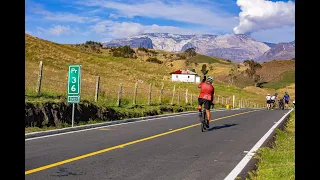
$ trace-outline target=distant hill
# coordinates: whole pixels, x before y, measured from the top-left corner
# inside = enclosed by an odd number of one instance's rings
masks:
[[[261,62],[273,60],[285,60],[295,58],[295,41],[293,41],[289,43],[279,43],[273,46],[260,57],[255,61]]]
[[[295,82],[295,61],[293,60],[275,60],[267,62],[261,64],[262,68],[258,70],[257,69],[257,74],[261,76],[263,78],[262,82],[268,82],[262,86],[265,88],[267,88],[278,89],[284,87],[291,84]],[[254,84],[252,80],[244,73],[245,68],[244,68],[242,64],[243,69],[242,70],[242,74],[238,75],[237,79],[234,84],[235,85],[239,87],[243,88],[247,86],[253,86]],[[229,79],[227,75],[222,75],[218,77],[218,79],[227,83]]]
[[[262,65],[262,67],[261,69],[257,71],[257,74],[264,77],[264,80],[269,81],[270,81],[275,78],[281,76],[279,75],[287,71],[294,70],[295,70],[295,61],[293,60],[273,60],[271,61],[260,64]]]

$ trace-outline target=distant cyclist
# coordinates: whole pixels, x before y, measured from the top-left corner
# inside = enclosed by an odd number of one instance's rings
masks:
[[[295,110],[295,100],[293,100],[293,107]]]
[[[271,104],[271,95],[269,94],[267,94],[266,99],[267,108],[269,111]]]
[[[202,106],[204,103],[204,107],[206,110],[206,115],[208,122],[209,123],[205,123],[208,129],[211,116],[210,112],[210,108],[212,104],[213,106],[214,94],[214,88],[212,84],[213,82],[213,78],[209,76],[206,80],[206,76],[205,75],[202,81],[198,86],[198,88],[201,88],[200,93],[198,99],[198,108],[200,118],[202,115]]]
[[[290,98],[289,94],[286,92],[285,93],[285,94],[283,98],[285,101],[285,108],[288,109],[288,106]]]
[[[275,103],[277,98],[278,93],[276,93],[272,96],[271,97],[271,101],[272,109],[276,108],[275,107]]]

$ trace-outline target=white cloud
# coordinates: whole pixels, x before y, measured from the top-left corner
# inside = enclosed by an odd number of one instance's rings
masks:
[[[151,25],[142,25],[138,23],[128,22],[117,22],[109,20],[105,20],[107,21],[100,22],[95,25],[90,27],[93,31],[99,34],[108,34],[116,38],[119,38],[126,37],[143,33],[167,33],[188,34],[199,34],[206,33],[206,32],[202,30],[198,30],[186,29],[178,27],[172,26],[160,26],[155,24]]]
[[[59,36],[63,34],[70,34],[76,32],[69,27],[70,26],[57,25],[48,29],[40,28],[42,27],[37,27],[37,28],[40,32],[40,34],[44,33],[52,35]]]
[[[295,3],[291,1],[285,2],[275,2],[264,0],[237,0],[237,5],[241,8],[242,12],[240,12],[239,16],[240,22],[238,26],[233,29],[235,34],[243,34],[257,31],[266,29],[279,28],[287,26],[295,26]]]
[[[96,22],[100,20],[100,18],[98,17],[93,17],[83,16],[71,13],[65,12],[53,12],[47,11],[41,4],[33,3],[29,3],[26,8],[29,13],[34,14],[39,14],[44,16],[42,17],[46,20],[48,20],[60,22],[74,22],[79,23]]]
[[[44,19],[49,20],[64,22],[73,22],[82,23],[91,22],[95,22],[101,20],[97,17],[90,17],[80,16],[75,14],[69,13],[50,13],[44,17]]]
[[[109,16],[109,18],[118,19],[119,15],[113,14],[111,13]]]
[[[141,2],[134,4],[128,4],[117,2],[106,1],[94,0],[86,1],[80,2],[80,4],[91,6],[95,6],[114,9],[118,11],[119,15],[131,18],[137,16],[142,16],[152,18],[161,18],[179,21],[199,24],[217,28],[221,30],[229,30],[233,28],[238,22],[233,16],[219,9],[208,9],[208,7],[201,5],[189,4],[183,1],[180,3],[169,3],[165,4],[160,1],[149,1]]]

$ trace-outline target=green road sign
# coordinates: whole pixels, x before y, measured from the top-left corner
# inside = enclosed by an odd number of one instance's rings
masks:
[[[81,66],[79,65],[71,65],[69,66],[68,79],[68,102],[71,103],[79,103],[80,101],[80,97],[81,79]]]

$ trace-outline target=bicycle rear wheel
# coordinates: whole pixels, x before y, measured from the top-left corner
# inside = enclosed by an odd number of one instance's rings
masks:
[[[201,129],[203,133],[205,131],[207,130],[206,124],[205,120],[206,122],[206,113],[204,110],[202,113]]]

